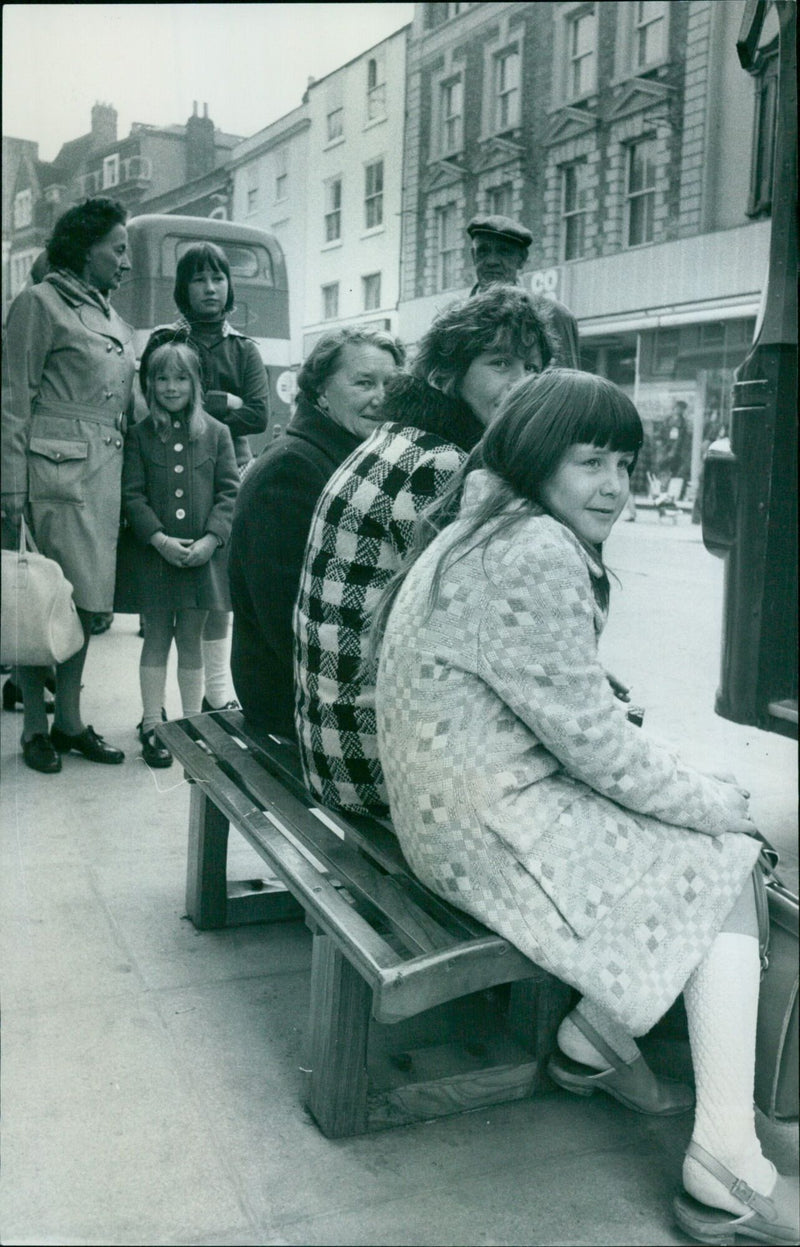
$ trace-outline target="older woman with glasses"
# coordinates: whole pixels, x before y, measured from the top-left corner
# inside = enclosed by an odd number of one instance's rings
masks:
[[[323,489],[312,521],[294,617],[295,647],[296,725],[306,781],[324,805],[352,812],[389,815],[377,746],[374,701],[375,671],[366,654],[372,609],[409,549],[419,513],[440,495],[493,420],[507,391],[528,372],[540,372],[550,361],[553,352],[547,304],[510,285],[498,286],[446,309],[421,340],[411,375],[398,374],[387,386],[381,417],[387,422],[344,461]]]

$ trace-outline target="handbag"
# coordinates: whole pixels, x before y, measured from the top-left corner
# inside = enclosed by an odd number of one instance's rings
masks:
[[[59,564],[37,552],[23,517],[20,524],[19,550],[2,550],[2,598],[0,620],[0,662],[24,666],[49,666],[62,663],[76,653],[84,643],[84,631],[73,600],[72,585],[67,581]]]
[[[754,877],[762,971],[759,999],[756,1048],[755,1101],[759,1108],[769,1119],[786,1121],[798,1119],[798,899],[776,877],[777,851],[760,835],[764,847]]]

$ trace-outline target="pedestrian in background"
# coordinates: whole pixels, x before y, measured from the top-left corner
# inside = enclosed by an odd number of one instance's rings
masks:
[[[428,887],[490,926],[543,968],[577,988],[583,999],[561,1023],[548,1072],[558,1085],[582,1097],[602,1090],[639,1112],[663,1116],[689,1110],[690,1088],[653,1075],[636,1044],[684,991],[696,1087],[695,1120],[674,1212],[683,1230],[704,1242],[730,1241],[739,1233],[770,1243],[798,1241],[797,1183],[776,1174],[755,1133],[753,1099],[760,960],[752,873],[761,851],[744,792],[731,777],[702,775],[628,721],[597,658],[597,638],[607,616],[609,587],[601,549],[624,505],[643,430],[636,410],[622,391],[600,377],[554,369],[515,387],[480,445],[481,468],[454,480],[462,502],[456,520],[440,530],[435,516],[421,536],[434,539],[408,561],[386,623],[377,681],[378,738],[394,827],[409,865]],[[448,518],[452,499],[444,498],[440,510]]]
[[[132,328],[114,312],[107,298],[129,269],[125,210],[118,202],[98,196],[68,210],[57,221],[46,249],[50,270],[39,283],[21,291],[9,310],[3,354],[2,419],[2,507],[7,521],[16,532],[24,512],[39,551],[59,564],[71,586],[86,640],[80,650],[57,668],[53,729],[48,735],[45,695],[48,668],[18,668],[24,715],[22,745],[25,764],[35,770],[51,774],[61,770],[61,754],[75,751],[94,763],[122,763],[124,755],[83,722],[81,711],[82,676],[94,617],[112,610],[120,510],[120,486],[125,430],[129,414],[135,365]]]
[[[145,385],[150,352],[163,342],[179,336],[190,342],[199,354],[203,387],[203,409],[227,426],[232,434],[239,474],[242,479],[254,460],[248,437],[266,430],[269,416],[269,391],[265,368],[255,342],[235,330],[228,319],[236,300],[229,262],[223,249],[212,242],[202,242],[189,246],[178,261],[173,295],[181,317],[172,325],[154,330],[140,362],[140,381]],[[229,666],[230,613],[210,608],[207,615],[202,642],[204,677],[203,711],[236,707]]]
[[[122,547],[119,574],[127,598],[144,617],[144,638],[139,668],[143,711],[139,732],[144,761],[154,767],[170,766],[173,757],[153,734],[164,704],[167,660],[174,638],[178,655],[177,676],[184,716],[200,713],[203,687],[202,634],[207,611],[230,609],[225,552],[238,485],[238,474],[230,430],[203,411],[200,366],[196,352],[188,343],[172,342],[157,347],[150,353],[145,380],[149,414],[130,431],[125,452],[122,488],[124,514],[134,538]]]
[[[398,339],[385,332],[347,326],[322,337],[313,348],[298,375],[299,394],[295,412],[281,437],[266,448],[244,480],[235,511],[230,556],[230,585],[234,617],[231,662],[235,690],[251,730],[294,738],[294,699],[292,615],[313,511],[322,490],[334,471],[381,422],[385,382],[405,361],[405,351]]]
[[[470,293],[483,291],[493,284],[518,284],[533,238],[531,231],[508,217],[500,215],[478,215],[468,223],[467,232],[471,240],[471,253],[477,279]],[[551,326],[555,347],[555,363],[562,367],[580,368],[580,360],[578,326],[575,318],[566,306],[557,300],[549,298]]]
[[[368,661],[369,619],[382,591],[409,550],[420,513],[439,497],[493,419],[506,392],[529,371],[541,371],[550,361],[554,347],[548,335],[549,309],[546,300],[534,298],[517,286],[491,285],[486,291],[445,309],[421,339],[410,375],[397,374],[387,385],[382,414],[386,423],[346,459],[324,487],[311,525],[294,616],[296,725],[306,783],[324,805],[353,812],[388,815],[388,803],[378,754],[374,706],[375,664]]]

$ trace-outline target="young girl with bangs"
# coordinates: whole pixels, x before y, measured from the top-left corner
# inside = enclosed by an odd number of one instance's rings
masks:
[[[734,1233],[772,1243],[798,1242],[795,1186],[764,1157],[754,1128],[753,1098],[756,1024],[760,968],[752,875],[760,850],[744,792],[731,777],[697,772],[629,721],[598,660],[597,641],[608,611],[609,585],[601,548],[624,507],[642,436],[640,417],[624,393],[602,378],[562,368],[519,382],[452,487],[419,529],[415,551],[376,613],[376,634],[384,630],[376,688],[377,739],[395,829],[411,868],[431,889],[486,923],[541,966],[581,992],[581,1001],[562,1021],[548,1072],[558,1085],[583,1097],[602,1090],[636,1111],[659,1115],[687,1112],[694,1100],[689,1087],[654,1076],[635,1043],[684,992],[696,1086],[695,1125],[673,1211],[684,1231],[700,1241],[732,1241]]]
[[[203,410],[200,365],[195,349],[180,340],[156,347],[149,356],[145,389],[150,414],[127,434],[122,480],[123,511],[134,540],[122,543],[118,579],[124,590],[127,610],[138,610],[144,618],[144,639],[139,670],[144,715],[138,728],[145,762],[155,767],[171,766],[172,756],[153,734],[164,703],[167,660],[174,637],[178,655],[178,682],[184,715],[200,713],[203,693],[202,636],[208,610],[230,610],[226,553],[239,478],[230,430]]]

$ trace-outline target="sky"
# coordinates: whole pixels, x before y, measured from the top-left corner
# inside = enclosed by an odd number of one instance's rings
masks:
[[[184,124],[196,102],[208,102],[209,115],[218,129],[246,138],[299,105],[309,77],[321,78],[412,20],[413,3],[292,4],[3,4],[3,135],[38,141],[40,160],[52,161],[63,143],[89,132],[91,107],[97,100],[115,105],[118,113],[118,138],[126,137],[133,121],[159,125]]]

